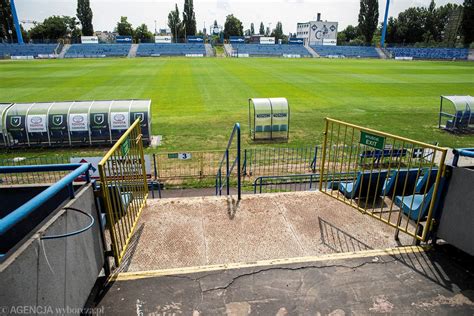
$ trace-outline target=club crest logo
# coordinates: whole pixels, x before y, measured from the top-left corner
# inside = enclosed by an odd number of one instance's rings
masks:
[[[143,122],[144,118],[144,114],[142,113],[135,113],[134,115],[134,119],[135,121],[138,117],[140,120],[140,122]]]
[[[21,116],[13,116],[10,118],[10,122],[11,126],[15,127],[19,127],[21,124]]]
[[[63,124],[63,115],[53,115],[52,121],[55,126],[59,126]]]
[[[104,123],[105,119],[105,118],[104,114],[94,114],[94,122],[96,125],[100,125]]]

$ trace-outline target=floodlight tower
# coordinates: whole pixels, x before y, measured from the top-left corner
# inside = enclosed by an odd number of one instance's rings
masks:
[[[386,8],[384,17],[384,21],[382,33],[380,44],[381,48],[383,48],[385,43],[386,32],[387,28],[388,12],[389,10],[390,0],[386,0]]]
[[[24,44],[20,25],[17,14],[16,9],[14,2],[14,0],[10,0],[11,10],[13,18],[17,36],[18,44]]]

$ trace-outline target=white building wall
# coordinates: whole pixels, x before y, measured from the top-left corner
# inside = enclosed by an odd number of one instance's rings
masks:
[[[337,40],[338,22],[316,21],[312,21],[304,23],[297,23],[297,30],[296,37],[305,39],[305,44],[314,45],[323,45],[324,40]]]

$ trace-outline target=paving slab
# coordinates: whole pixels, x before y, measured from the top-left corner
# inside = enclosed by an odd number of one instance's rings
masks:
[[[413,242],[411,237],[401,234],[399,243],[394,240],[394,229],[375,219],[361,213],[355,209],[317,191],[254,195],[245,195],[239,203],[225,197],[204,197],[149,200],[147,208],[143,211],[133,238],[121,267],[121,271],[138,271],[241,262],[320,255],[324,254],[409,245]]]

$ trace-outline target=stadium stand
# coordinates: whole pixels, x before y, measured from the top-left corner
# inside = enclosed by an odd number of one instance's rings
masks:
[[[364,46],[330,46],[312,45],[311,48],[315,50],[321,57],[342,57],[363,58],[379,58],[379,55],[374,47]]]
[[[297,55],[311,57],[311,55],[306,48],[302,45],[287,45],[285,44],[281,45],[277,44],[273,45],[263,44],[232,44],[233,54],[247,54],[250,56],[276,56],[293,55]]]
[[[71,46],[65,55],[65,58],[83,58],[106,57],[126,57],[130,51],[131,45],[129,44],[72,44]]]
[[[206,50],[204,44],[200,44],[170,43],[144,43],[139,45],[136,56],[138,57],[163,56],[178,56],[195,55],[199,55],[206,56]]]
[[[0,56],[32,56],[36,58],[39,55],[45,55],[54,54],[54,51],[58,44],[26,44],[22,45],[16,44],[6,44],[0,43]]]
[[[425,48],[403,47],[390,47],[386,49],[391,53],[393,57],[411,57],[415,59],[449,59],[447,60],[458,59],[467,60],[469,52],[469,49],[459,48]]]

